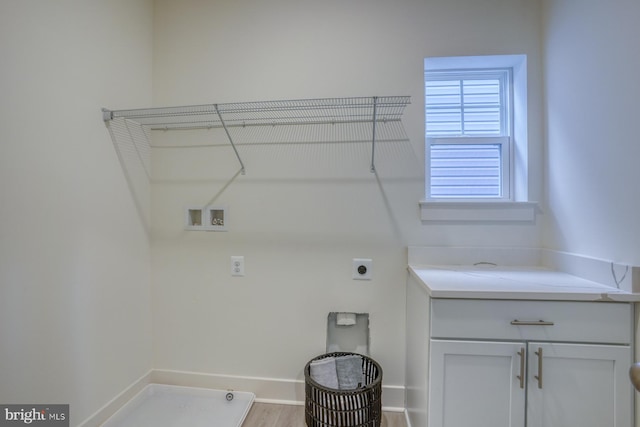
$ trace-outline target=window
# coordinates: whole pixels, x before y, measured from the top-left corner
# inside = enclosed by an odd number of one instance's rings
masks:
[[[529,222],[535,220],[537,203],[529,200],[529,173],[540,174],[535,163],[530,167],[529,148],[527,55],[489,55],[487,56],[439,57],[426,58],[424,62],[425,82],[425,200],[420,201],[421,221],[426,222]]]
[[[511,68],[489,69],[425,70],[425,106],[427,153],[427,199],[486,199],[511,200],[511,127],[512,119],[511,96]]]

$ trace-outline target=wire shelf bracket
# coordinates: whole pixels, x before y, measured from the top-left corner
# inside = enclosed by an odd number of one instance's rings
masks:
[[[375,152],[377,139],[377,125],[381,122],[400,122],[405,108],[410,102],[410,96],[375,96],[367,97],[330,98],[211,104],[186,106],[120,110],[102,109],[103,120],[107,123],[112,120],[119,118],[133,121],[151,130],[184,130],[222,128],[228,139],[240,164],[242,174],[246,173],[245,168],[230,129],[237,127],[262,126],[272,126],[358,124],[371,123],[371,159],[370,172],[375,173]]]
[[[226,134],[232,147],[241,167],[241,174],[245,176],[245,167],[243,162],[234,143],[233,139],[231,135],[221,114],[217,104],[214,104],[215,111]]]
[[[373,102],[372,125],[372,148],[371,161],[370,172],[375,174],[375,151],[376,133],[377,111],[377,103],[378,97],[373,97]]]

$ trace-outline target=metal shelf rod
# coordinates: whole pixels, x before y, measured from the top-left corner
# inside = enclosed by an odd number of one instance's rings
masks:
[[[274,126],[298,126],[321,125],[350,124],[357,124],[370,123],[372,119],[352,120],[335,120],[317,121],[273,122],[265,124],[260,122],[252,123],[243,122],[239,123],[236,122],[230,123],[228,119],[225,122],[227,128],[236,128]],[[151,130],[187,130],[210,129],[218,129],[224,127],[220,124],[212,124],[208,121],[196,121],[192,122],[176,122],[170,123],[168,122],[156,125],[149,125]],[[400,122],[402,119],[385,119],[376,119],[376,123],[383,123]]]

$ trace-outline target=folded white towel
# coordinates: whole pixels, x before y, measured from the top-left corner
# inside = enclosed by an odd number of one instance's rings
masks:
[[[319,384],[327,388],[338,389],[339,387],[336,365],[336,361],[334,357],[327,357],[321,359],[315,360],[310,363],[310,377]]]
[[[343,356],[335,357],[335,362],[339,389],[346,390],[350,390],[358,388],[358,386],[364,385],[364,376],[362,368],[362,357],[358,355],[347,355]]]

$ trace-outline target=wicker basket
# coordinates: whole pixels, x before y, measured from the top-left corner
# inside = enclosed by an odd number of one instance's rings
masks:
[[[335,352],[319,356],[309,361],[305,367],[305,419],[308,427],[380,427],[382,412],[381,400],[382,382],[382,370],[379,364],[369,357],[355,353],[343,352]],[[314,361],[329,357],[337,357],[346,355],[357,355],[362,357],[362,366],[365,382],[363,386],[357,389],[349,390],[341,390],[324,387],[312,379],[310,375],[310,364]]]

